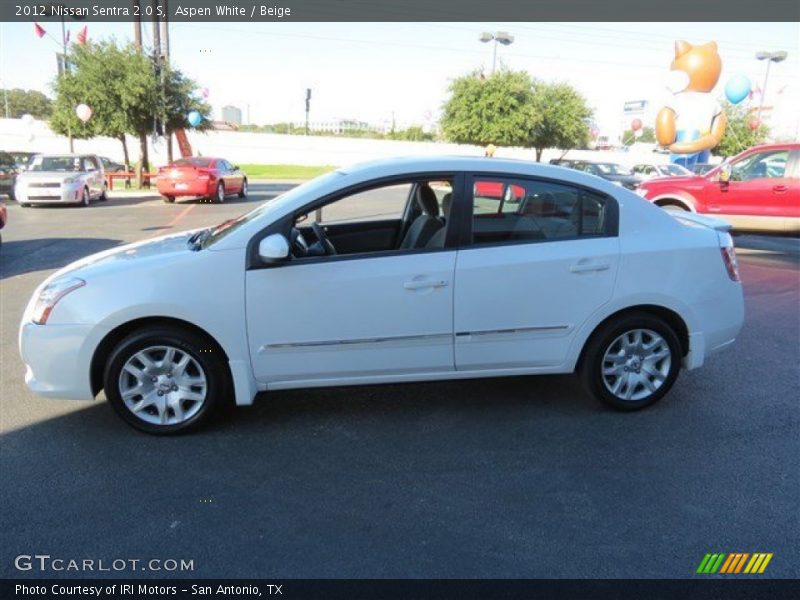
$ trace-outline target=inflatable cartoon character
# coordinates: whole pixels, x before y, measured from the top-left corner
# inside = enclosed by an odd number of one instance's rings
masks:
[[[674,95],[672,101],[660,110],[656,118],[656,135],[658,143],[669,148],[672,162],[691,168],[698,163],[708,162],[710,150],[720,142],[726,128],[727,120],[720,105],[711,93],[719,79],[722,65],[715,41],[695,46],[685,41],[677,41],[675,45],[675,57],[671,65],[671,89]]]

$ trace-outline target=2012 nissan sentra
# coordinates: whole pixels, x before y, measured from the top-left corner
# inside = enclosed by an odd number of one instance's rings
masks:
[[[665,396],[681,370],[701,367],[707,357],[733,343],[743,323],[743,298],[733,242],[725,223],[693,213],[670,214],[622,187],[585,173],[536,163],[488,158],[439,157],[386,160],[340,169],[302,185],[236,219],[211,227],[121,246],[80,260],[49,276],[32,295],[18,334],[28,387],[39,395],[90,400],[102,391],[125,422],[150,433],[176,433],[198,426],[226,403],[251,404],[258,392],[294,388],[577,372],[591,395],[623,411],[643,408]]]

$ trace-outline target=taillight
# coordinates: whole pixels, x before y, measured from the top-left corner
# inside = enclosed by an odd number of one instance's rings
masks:
[[[203,180],[214,180],[214,176],[212,172],[206,169],[197,169],[196,167],[196,169],[198,173],[198,179]]]
[[[740,282],[740,277],[737,258],[734,246],[731,243],[731,245],[720,248],[723,260],[730,279],[735,282]]]

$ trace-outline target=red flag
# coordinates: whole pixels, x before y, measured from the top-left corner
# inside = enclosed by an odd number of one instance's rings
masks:
[[[78,33],[76,37],[78,45],[85,45],[87,41],[88,35],[88,26],[84,26]]]
[[[46,34],[46,30],[41,26],[37,23],[34,23],[35,32],[38,37],[41,38]]]

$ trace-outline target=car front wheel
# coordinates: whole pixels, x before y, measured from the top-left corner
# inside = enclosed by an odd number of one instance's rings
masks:
[[[128,336],[117,345],[106,364],[104,375],[104,387],[106,396],[117,413],[131,426],[151,434],[171,434],[182,433],[197,427],[214,413],[218,407],[224,405],[230,389],[226,360],[216,346],[203,336],[190,331],[168,326],[156,326],[146,328]]]
[[[580,375],[587,390],[592,396],[617,409],[629,411],[641,409],[658,401],[669,391],[677,378],[682,357],[680,341],[672,328],[661,318],[645,313],[632,313],[606,324],[593,335],[588,344],[580,368]]]
[[[82,194],[80,200],[80,205],[83,207],[88,207],[90,203],[90,196],[88,188],[83,188]]]

